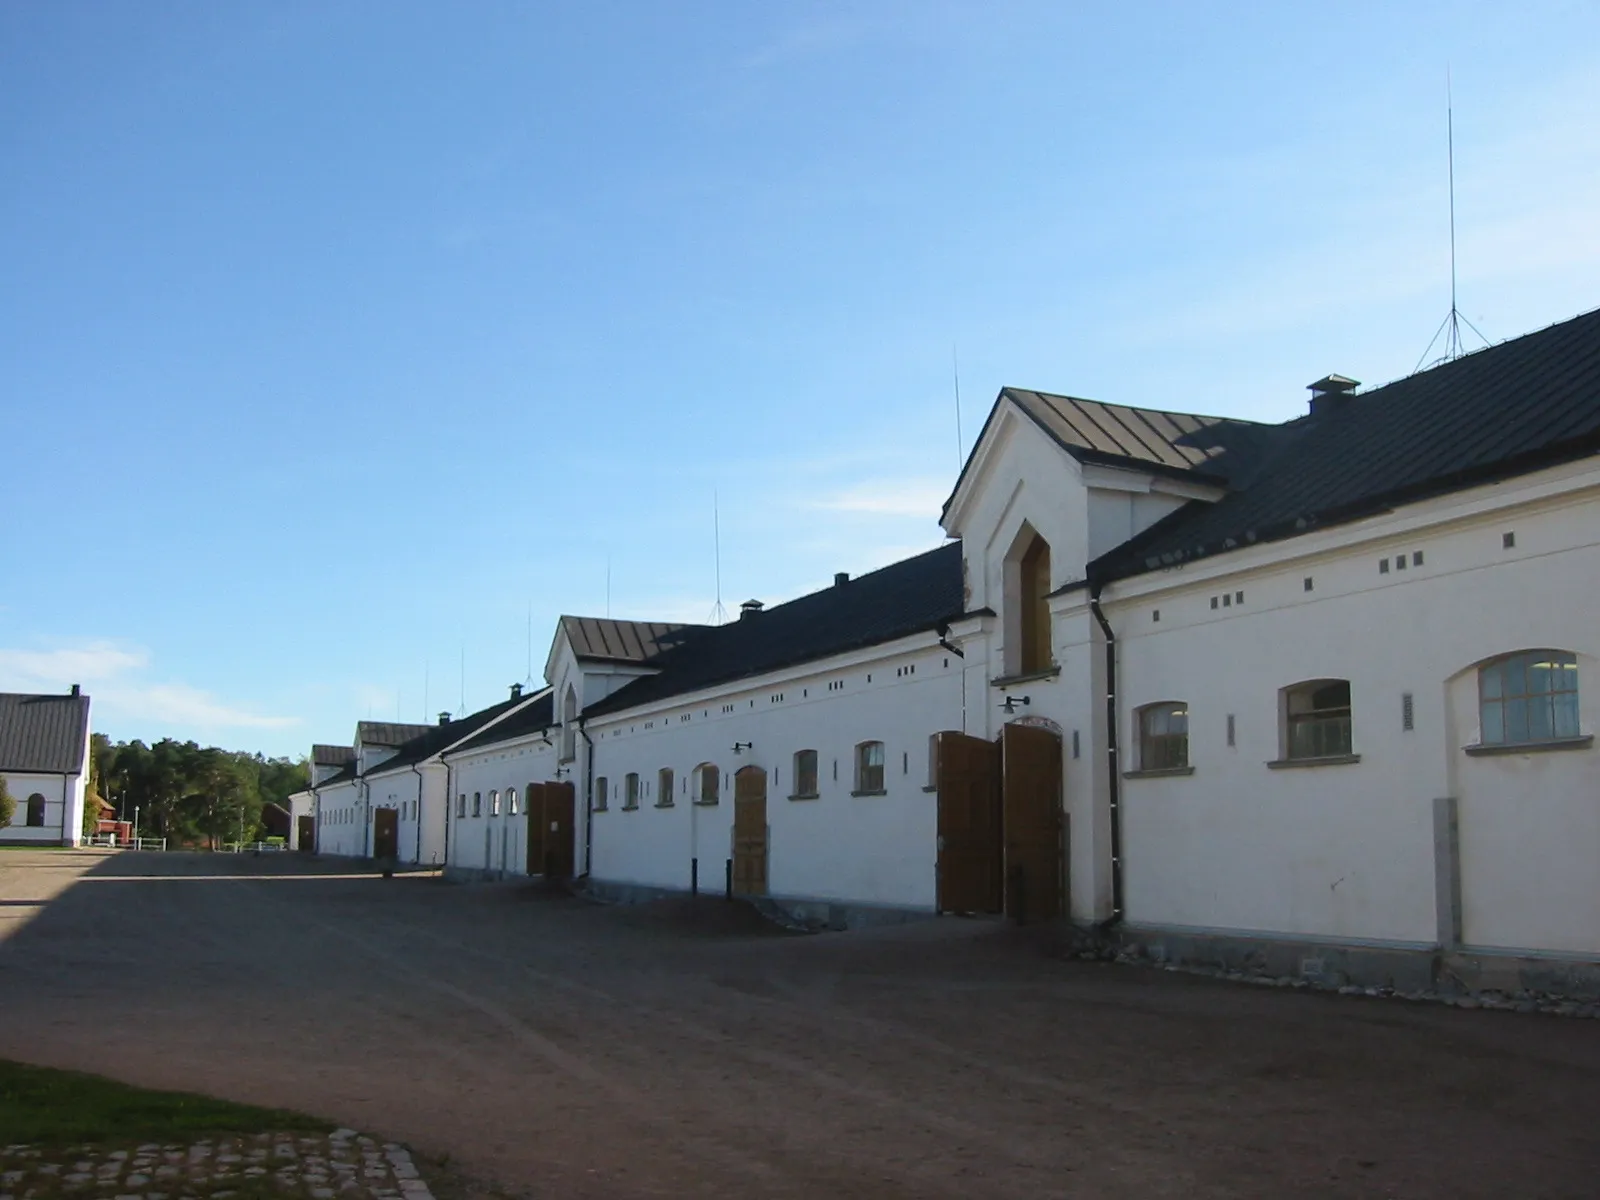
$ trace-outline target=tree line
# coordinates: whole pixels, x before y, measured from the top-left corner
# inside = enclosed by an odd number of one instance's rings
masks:
[[[258,840],[263,833],[262,812],[268,802],[287,809],[286,797],[309,786],[308,759],[269,758],[260,754],[226,750],[167,738],[148,746],[140,740],[113,743],[104,734],[92,734],[91,791],[111,804],[118,820],[134,821],[136,809],[140,836],[164,836],[172,843],[217,846],[224,842]],[[86,806],[85,825],[91,830],[97,806],[92,799]]]

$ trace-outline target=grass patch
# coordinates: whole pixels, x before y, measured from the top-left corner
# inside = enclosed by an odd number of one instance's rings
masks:
[[[289,1111],[254,1107],[186,1093],[142,1089],[91,1075],[0,1061],[0,1140],[48,1147],[110,1142],[189,1142],[213,1135],[242,1135],[280,1131],[326,1133],[335,1127],[330,1123]]]

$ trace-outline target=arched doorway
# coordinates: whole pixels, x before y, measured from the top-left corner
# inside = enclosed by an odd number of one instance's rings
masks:
[[[752,765],[740,769],[735,775],[732,884],[735,895],[764,896],[768,894],[769,830],[767,820],[767,774],[764,767]]]

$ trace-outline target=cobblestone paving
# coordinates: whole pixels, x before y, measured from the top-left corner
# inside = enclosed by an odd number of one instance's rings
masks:
[[[65,1150],[12,1145],[0,1148],[0,1200],[220,1200],[294,1196],[309,1200],[433,1200],[407,1149],[342,1129],[327,1135],[273,1134],[205,1139],[188,1145],[147,1143],[131,1148],[84,1145]]]

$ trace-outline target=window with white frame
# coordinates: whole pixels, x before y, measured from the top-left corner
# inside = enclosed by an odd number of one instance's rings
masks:
[[[1347,757],[1353,754],[1351,689],[1348,680],[1325,679],[1306,682],[1284,690],[1284,757],[1290,760]]]
[[[857,745],[855,757],[856,769],[856,786],[854,790],[859,795],[885,792],[884,758],[884,744],[880,741],[865,741]]]
[[[798,798],[810,798],[818,795],[818,752],[813,749],[804,749],[795,753],[793,765],[794,781],[794,795]]]
[[[606,811],[608,807],[608,777],[601,776],[596,778],[594,784],[594,811]]]
[[[489,816],[500,816],[500,794],[498,789],[492,789],[489,794],[490,801],[489,808]]]
[[[514,816],[519,814],[518,799],[518,795],[517,791],[514,787],[506,789],[506,794],[507,811],[508,815]]]
[[[656,807],[669,807],[673,805],[674,799],[674,771],[670,768],[663,768],[658,771],[658,782]]]
[[[630,772],[625,775],[624,788],[624,809],[633,810],[639,808],[639,794],[640,778],[637,772]]]
[[[1161,702],[1144,706],[1138,710],[1139,756],[1139,769],[1146,771],[1177,770],[1188,767],[1188,704],[1181,702]]]
[[[1479,668],[1480,736],[1483,745],[1517,745],[1579,738],[1577,656],[1567,652],[1542,650],[1513,653],[1490,661]]]
[[[696,802],[700,804],[718,804],[720,797],[720,768],[711,763],[703,763],[695,769],[695,792]]]
[[[481,792],[473,792],[472,816],[476,818],[482,816],[482,796]]]

